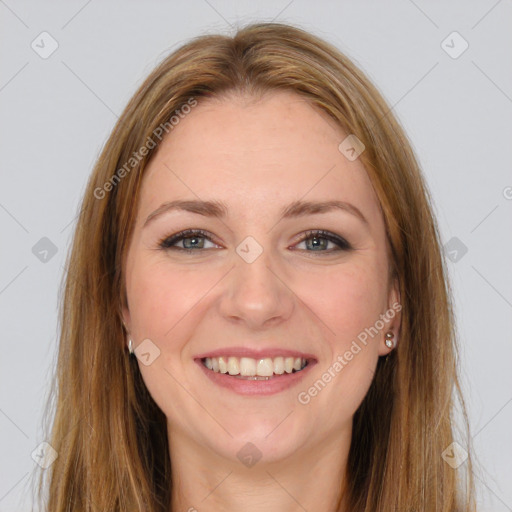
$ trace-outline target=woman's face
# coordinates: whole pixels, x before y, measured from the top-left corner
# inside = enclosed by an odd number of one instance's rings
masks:
[[[369,389],[379,356],[390,352],[384,343],[385,332],[399,328],[399,314],[393,306],[399,299],[395,285],[389,279],[385,229],[378,203],[363,164],[338,148],[347,135],[326,115],[292,92],[275,92],[259,101],[233,96],[219,100],[201,100],[166,137],[147,168],[142,187],[136,224],[126,260],[126,286],[128,306],[123,312],[146,387],[167,418],[170,439],[180,439],[210,455],[235,460],[247,455],[275,461],[313,449],[326,448],[334,439],[350,438],[352,417]],[[188,229],[205,232],[172,240],[173,235]],[[341,207],[314,207],[315,203],[339,202]],[[306,368],[288,373],[297,361],[300,368],[306,359]],[[258,379],[237,375],[257,372]],[[176,201],[183,201],[183,208],[168,206]],[[306,233],[322,229],[322,234]]]

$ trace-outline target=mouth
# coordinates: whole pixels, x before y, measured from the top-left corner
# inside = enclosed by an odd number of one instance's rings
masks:
[[[207,357],[199,359],[203,366],[214,373],[223,374],[239,379],[248,380],[269,380],[278,376],[295,373],[302,371],[310,364],[310,359],[298,357],[288,357],[282,356],[261,358],[257,359],[248,357],[224,356],[218,357]]]
[[[201,355],[194,359],[202,373],[214,384],[238,394],[247,396],[268,395],[282,392],[295,386],[309,374],[314,365],[318,362],[312,355],[277,349],[269,349],[265,351],[250,351],[246,349],[241,348],[228,351],[221,350]]]

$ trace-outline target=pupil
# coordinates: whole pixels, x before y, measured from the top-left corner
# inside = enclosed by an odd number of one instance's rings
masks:
[[[199,245],[192,244],[194,245],[190,245],[190,242],[195,241],[196,243],[199,239],[199,237],[196,236],[192,237],[184,238],[183,240],[185,248],[197,247]]]
[[[317,237],[313,237],[310,239],[312,242],[312,244],[311,244],[315,249],[320,247],[324,247],[324,245],[326,241],[327,240],[323,239]]]

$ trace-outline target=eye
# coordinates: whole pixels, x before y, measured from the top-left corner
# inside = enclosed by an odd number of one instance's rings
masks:
[[[217,245],[212,240],[212,235],[207,232],[200,229],[189,229],[175,234],[160,240],[159,247],[163,249],[169,249],[183,251],[189,253],[201,251],[203,249],[210,249],[214,247],[205,247],[205,241],[210,242],[213,246]],[[351,245],[343,238],[333,233],[322,230],[310,230],[305,233],[296,245],[306,242],[306,252],[326,253],[330,253],[343,250],[347,251],[352,249]],[[334,244],[338,248],[329,248],[329,243]],[[181,242],[183,246],[176,245]]]
[[[309,230],[304,235],[299,241],[297,245],[306,242],[306,248],[313,249],[306,252],[330,253],[343,250],[347,251],[352,249],[351,245],[343,238],[333,233],[322,230]],[[338,247],[332,250],[328,250],[329,243],[334,244]],[[309,244],[308,241],[312,241]]]
[[[163,249],[169,249],[185,251],[189,253],[195,252],[198,249],[205,249],[204,244],[206,240],[213,243],[210,234],[205,231],[198,229],[187,229],[189,230],[182,231],[171,236],[163,239],[159,243],[159,247]],[[184,242],[182,247],[175,245],[179,242]]]

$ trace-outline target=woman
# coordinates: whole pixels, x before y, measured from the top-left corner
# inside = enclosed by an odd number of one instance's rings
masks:
[[[47,471],[49,511],[127,511],[300,510],[357,512],[396,511],[474,511],[471,451],[454,433],[452,388],[460,394],[456,368],[457,349],[449,287],[428,191],[408,140],[378,91],[352,62],[331,45],[293,26],[265,22],[244,27],[233,37],[213,35],[199,37],[174,52],[155,69],[132,98],[110,136],[89,181],[72,246],[62,305],[55,416],[49,442],[59,455]]]

